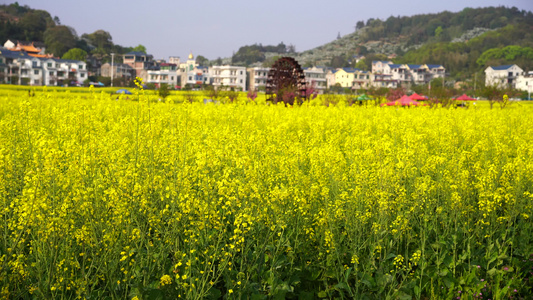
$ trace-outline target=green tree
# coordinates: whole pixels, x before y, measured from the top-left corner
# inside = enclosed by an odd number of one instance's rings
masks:
[[[68,51],[62,56],[62,59],[77,60],[82,61],[86,61],[86,60],[88,53],[85,51],[81,49],[77,48],[73,48]]]
[[[112,38],[110,33],[106,31],[102,30],[98,30],[90,34],[83,34],[82,37],[83,38],[89,41],[90,44],[97,48],[100,48],[104,50],[108,53],[110,52],[113,46]]]
[[[70,49],[74,47],[76,43],[75,37],[67,26],[60,25],[47,29],[44,33],[44,41],[47,48],[46,49],[47,53],[51,53],[56,56],[60,57],[64,54]]]
[[[443,30],[442,26],[438,26],[435,30],[435,37],[440,37],[441,33],[442,35]]]
[[[20,19],[19,25],[23,30],[25,36],[25,40],[30,41],[44,41],[44,33],[48,27],[54,25],[53,21],[51,17],[47,12],[43,11],[34,10],[27,13]]]
[[[170,93],[169,89],[168,84],[164,83],[162,83],[159,88],[158,90],[158,94],[161,98],[165,99]]]
[[[133,48],[132,51],[137,52],[141,52],[145,54],[147,53],[146,47],[140,44],[139,45]]]
[[[203,56],[202,55],[198,55],[196,58],[196,62],[201,66],[207,66],[209,62],[209,60]]]
[[[483,52],[476,62],[480,67],[484,67],[490,64],[515,63],[523,62],[527,64],[527,62],[533,60],[533,48],[527,47],[521,47],[516,45],[512,45],[501,48],[493,48]]]

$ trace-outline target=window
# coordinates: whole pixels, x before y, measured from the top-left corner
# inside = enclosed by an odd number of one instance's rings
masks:
[[[39,75],[39,70],[34,70],[34,74],[36,75]]]
[[[82,70],[83,70],[83,65],[78,65],[79,69]]]
[[[189,76],[189,80],[192,80],[192,76]]]
[[[54,76],[54,72],[50,71],[49,74],[49,76]]]
[[[47,63],[47,67],[50,68],[52,67],[52,63],[48,62],[50,63]]]
[[[80,73],[80,78],[84,78],[85,76],[85,74],[83,72],[81,75]]]

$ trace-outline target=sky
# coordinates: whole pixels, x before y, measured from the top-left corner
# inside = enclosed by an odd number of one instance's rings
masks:
[[[134,47],[142,43],[154,58],[168,60],[168,56],[179,56],[183,61],[192,52],[194,56],[201,55],[211,60],[229,57],[242,46],[255,44],[276,45],[282,42],[287,45],[294,45],[298,52],[308,50],[333,41],[340,32],[341,36],[354,32],[357,21],[365,21],[371,18],[386,20],[390,16],[409,16],[447,11],[458,12],[467,7],[474,8],[492,6],[516,7],[521,10],[533,11],[533,0],[449,0],[443,1],[421,0],[294,0],[218,0],[189,1],[177,0],[83,0],[18,0],[18,4],[48,11],[52,17],[58,16],[62,24],[73,27],[79,36],[101,29],[110,32],[114,43],[126,47]],[[0,0],[0,3],[9,4],[16,1]]]

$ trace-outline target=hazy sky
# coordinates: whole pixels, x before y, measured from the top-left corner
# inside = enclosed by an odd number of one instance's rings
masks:
[[[412,16],[417,14],[436,13],[446,10],[457,13],[466,7],[504,6],[509,7],[515,6],[522,10],[533,11],[533,0],[446,0],[442,1],[422,0],[266,0],[259,1],[251,0],[206,0],[202,1],[162,0],[18,0],[18,4],[48,11],[52,17],[57,16],[63,25],[72,26],[80,36],[101,29],[110,32],[114,43],[124,46],[136,46],[141,43],[154,58],[168,59],[169,56],[179,56],[185,60],[191,51],[195,56],[202,55],[211,60],[220,57],[229,57],[242,46],[257,43],[265,45],[276,45],[281,42],[294,45],[297,51],[304,51],[327,43],[335,39],[339,33],[343,35],[353,32],[356,21],[378,18],[384,20],[391,16]],[[0,3],[10,4],[15,1],[0,0]]]

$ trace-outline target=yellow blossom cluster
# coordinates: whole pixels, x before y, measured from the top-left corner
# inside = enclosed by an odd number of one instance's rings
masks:
[[[164,291],[170,298],[201,298],[224,293],[243,296],[252,290],[271,296],[278,279],[310,277],[311,286],[332,286],[344,280],[349,289],[358,283],[353,267],[371,277],[385,264],[393,264],[387,270],[420,267],[440,247],[440,240],[453,241],[452,235],[459,230],[471,247],[483,252],[485,242],[493,236],[502,237],[508,228],[528,226],[533,209],[533,127],[528,124],[533,107],[512,107],[506,110],[475,109],[470,110],[325,106],[244,105],[238,102],[224,105],[146,101],[149,96],[138,79],[136,99],[130,101],[90,89],[88,93],[39,91],[31,99],[26,93],[0,92],[0,216],[2,231],[0,245],[0,298],[27,298],[29,291],[38,298],[142,297],[137,287]],[[530,230],[515,230],[510,238],[518,249]]]

